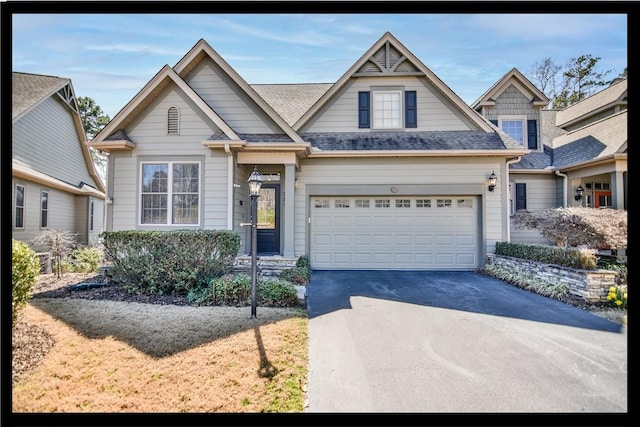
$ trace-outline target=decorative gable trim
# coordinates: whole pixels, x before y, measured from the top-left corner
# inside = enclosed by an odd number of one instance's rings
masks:
[[[295,143],[302,143],[304,142],[299,136],[273,108],[221,57],[204,39],[200,39],[196,44],[173,68],[182,80],[200,61],[207,56],[212,60],[249,96]]]
[[[390,33],[386,32],[374,45],[341,76],[337,81],[292,127],[298,132],[346,83],[350,79],[365,76],[413,75],[424,77],[440,92],[448,99],[466,116],[481,129],[487,132],[494,130],[472,109]]]
[[[241,139],[237,135],[212,109],[171,67],[165,65],[143,88],[109,123],[94,139],[94,143],[104,141],[108,136],[132,122],[135,117],[142,112],[151,101],[155,97],[171,83],[173,83],[187,95],[216,126],[218,126],[227,137],[232,140],[237,140]]]
[[[476,111],[485,106],[491,106],[495,105],[496,99],[508,88],[512,85],[526,97],[533,105],[543,107],[547,105],[550,101],[548,97],[534,85],[521,73],[515,67],[500,79],[470,106]]]

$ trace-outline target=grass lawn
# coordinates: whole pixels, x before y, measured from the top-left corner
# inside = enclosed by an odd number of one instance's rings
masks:
[[[52,412],[169,412],[173,413],[190,412],[303,412],[308,368],[308,318],[305,310],[293,308],[258,308],[257,319],[250,319],[250,307],[200,307],[145,304],[115,301],[61,298],[31,299],[20,317],[22,324],[41,329],[51,338],[52,345],[34,368],[13,379],[12,408],[13,413]]]

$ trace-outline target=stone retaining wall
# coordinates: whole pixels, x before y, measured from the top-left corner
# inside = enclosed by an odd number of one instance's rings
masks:
[[[290,258],[279,256],[257,256],[257,272],[259,276],[278,276],[282,270],[295,267],[298,258]],[[249,274],[251,273],[251,256],[238,256],[235,260],[233,268],[234,272],[241,272]]]
[[[548,282],[555,283],[563,283],[568,286],[571,294],[582,298],[590,302],[606,302],[609,288],[616,285],[616,280],[618,276],[618,272],[607,270],[583,270],[547,264],[535,261],[493,254],[487,254],[487,264],[491,264],[527,275],[538,277]]]

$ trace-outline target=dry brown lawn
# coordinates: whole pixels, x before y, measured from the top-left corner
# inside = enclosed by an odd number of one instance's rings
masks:
[[[107,412],[229,412],[303,412],[308,366],[307,341],[308,319],[303,309],[258,307],[257,319],[250,318],[250,307],[201,307],[148,304],[114,301],[65,298],[32,298],[20,316],[22,327],[41,328],[39,336],[50,337],[50,346],[35,367],[13,378],[12,409],[14,413],[29,412]]]

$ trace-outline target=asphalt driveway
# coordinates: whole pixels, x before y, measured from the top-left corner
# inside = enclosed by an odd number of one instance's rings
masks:
[[[562,412],[627,413],[627,330],[619,325],[580,309],[473,272],[425,271],[314,271],[307,287],[307,305],[309,316],[309,375],[307,412],[508,412],[513,413]]]

